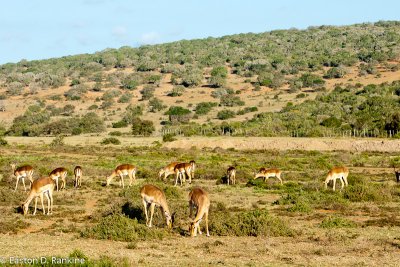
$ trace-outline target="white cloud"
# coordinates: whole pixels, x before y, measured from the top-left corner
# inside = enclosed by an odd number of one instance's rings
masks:
[[[128,37],[128,31],[126,27],[122,26],[117,26],[112,29],[112,35],[118,39],[121,40],[126,40]]]
[[[159,42],[161,38],[160,34],[156,32],[149,32],[141,35],[140,40],[141,44],[155,44]]]

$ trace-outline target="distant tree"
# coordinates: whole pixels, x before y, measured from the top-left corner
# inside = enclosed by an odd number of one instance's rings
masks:
[[[228,72],[226,68],[223,66],[217,66],[219,67],[214,67],[211,72],[211,76],[209,81],[211,86],[216,87],[221,87],[225,85],[226,85],[226,81]]]
[[[154,113],[158,111],[162,111],[161,110],[166,108],[166,107],[160,99],[156,98],[153,98],[149,100],[149,104],[150,112],[152,112]]]
[[[132,133],[133,135],[137,135],[150,136],[155,130],[155,128],[153,122],[148,120],[142,120],[139,118],[134,118],[134,120],[132,122]]]

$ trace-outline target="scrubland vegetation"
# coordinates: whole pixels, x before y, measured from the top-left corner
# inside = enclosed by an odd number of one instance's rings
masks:
[[[384,261],[388,263],[396,258],[398,247],[398,235],[394,234],[400,226],[397,217],[400,198],[400,187],[395,181],[391,166],[400,160],[396,154],[369,152],[364,153],[303,151],[241,151],[216,149],[190,150],[166,150],[156,146],[124,149],[109,147],[73,147],[61,145],[56,148],[49,146],[34,147],[18,146],[3,146],[0,167],[3,178],[0,182],[1,209],[4,215],[1,220],[2,233],[13,234],[18,238],[23,235],[39,234],[66,235],[69,239],[84,242],[92,240],[123,242],[124,256],[105,258],[78,245],[71,247],[68,241],[63,241],[62,255],[67,256],[75,249],[93,262],[107,260],[115,264],[130,264],[144,262],[151,265],[157,265],[157,258],[146,256],[169,253],[163,250],[158,251],[159,244],[168,243],[170,248],[178,249],[180,243],[188,239],[189,213],[187,194],[192,186],[200,186],[209,192],[211,201],[210,220],[210,242],[204,243],[206,237],[193,238],[189,249],[195,254],[205,249],[210,251],[210,257],[220,254],[211,248],[231,246],[232,238],[256,238],[254,242],[268,242],[251,251],[241,247],[247,254],[239,261],[221,256],[221,260],[232,264],[241,262],[246,259],[254,259],[256,265],[261,264],[256,255],[262,255],[272,262],[284,264],[285,260],[263,253],[263,248],[275,240],[285,240],[293,244],[304,242],[313,247],[312,254],[316,263],[332,253],[339,254],[324,247],[327,241],[333,247],[345,243],[344,251],[353,257],[352,265],[362,262],[370,264],[376,262],[367,252],[373,250],[381,251]],[[34,166],[37,177],[48,172],[57,165],[63,165],[71,172],[76,164],[83,166],[84,176],[81,189],[73,189],[71,174],[67,180],[67,190],[56,192],[54,214],[50,216],[40,215],[23,217],[19,205],[25,198],[23,191],[12,192],[15,180],[10,177],[9,161],[16,161],[21,164],[28,163]],[[176,219],[172,231],[166,228],[164,216],[156,210],[153,229],[146,226],[139,190],[144,183],[153,183],[164,190],[171,211],[176,213]],[[174,188],[172,175],[165,184],[158,179],[158,169],[172,161],[188,161],[195,158],[197,164],[196,175],[192,185]],[[119,163],[132,163],[138,166],[137,180],[132,187],[123,189],[118,186],[118,180],[113,180],[111,187],[105,187],[105,178]],[[323,190],[323,184],[327,172],[332,166],[344,164],[350,168],[349,186],[341,191]],[[261,166],[282,168],[284,184],[280,185],[276,179],[270,178],[265,184],[262,179],[252,180],[253,172]],[[237,185],[228,186],[224,183],[226,167],[237,163]],[[293,258],[305,263],[305,255],[294,245]],[[175,264],[194,263],[180,254],[174,260]],[[368,247],[366,254],[355,250],[359,243]],[[107,242],[106,248],[98,248],[113,252],[113,245]],[[144,245],[153,247],[152,252],[146,250]],[[236,245],[230,250],[237,251],[240,246]],[[207,257],[201,263],[211,262]]]
[[[158,135],[167,131],[185,135],[219,135],[226,132],[231,135],[266,136],[341,136],[346,133],[360,131],[369,136],[386,136],[388,131],[396,134],[399,129],[399,81],[384,77],[399,72],[400,40],[400,24],[396,20],[337,27],[329,26],[311,27],[305,30],[279,30],[256,34],[249,33],[207,39],[183,41],[135,48],[126,47],[105,50],[97,53],[34,61],[22,60],[15,64],[0,65],[0,96],[9,108],[15,110],[7,119],[7,135],[28,136],[93,133],[103,132],[108,127],[128,128],[129,134],[137,136]],[[380,85],[368,84],[368,77],[384,80]],[[89,112],[96,114],[90,122],[85,114]],[[355,82],[360,77],[366,77],[365,81]]]

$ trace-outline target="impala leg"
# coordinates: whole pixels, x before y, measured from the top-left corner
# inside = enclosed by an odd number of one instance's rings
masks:
[[[35,205],[33,215],[35,215],[36,214],[37,206],[38,197],[35,197]]]
[[[210,236],[208,226],[208,211],[207,211],[204,216],[205,216],[206,230],[206,236],[209,237]]]
[[[45,195],[47,199],[48,208],[47,211],[48,209],[47,215],[51,214],[50,213],[50,203],[49,192],[45,193]],[[45,208],[44,210],[44,214],[47,214],[45,212]],[[42,204],[43,206],[43,203]]]
[[[133,185],[132,184],[133,178],[133,173],[130,173],[129,176],[129,180],[130,178],[129,182],[129,186]]]
[[[191,172],[187,172],[187,173],[189,180],[189,184],[191,184],[192,179]]]
[[[344,180],[343,182],[344,178],[345,177],[340,177],[340,179],[339,179],[341,183],[341,191],[344,187]]]
[[[14,192],[15,190],[16,192],[18,184],[19,180],[19,179],[18,175],[16,179],[16,184]]]
[[[151,203],[150,208],[150,220],[149,227],[152,227],[152,221],[155,207],[155,203],[153,203],[155,202]]]
[[[333,179],[333,191],[335,191],[336,183],[336,179],[337,178]]]
[[[201,218],[197,223],[197,230],[200,235],[202,235],[202,233],[201,229],[200,224],[202,220]]]
[[[176,174],[175,185],[173,186],[176,186],[178,181],[179,173],[180,172],[176,172]]]
[[[25,178],[23,177],[21,178],[23,183],[24,189],[24,191],[26,191]]]
[[[42,193],[44,194],[40,194],[40,198],[42,206],[43,214],[46,214],[46,211],[44,206],[43,195],[47,193]]]
[[[48,192],[48,193],[50,201],[50,210],[49,214],[52,214],[53,210],[53,194],[52,196],[53,192],[51,191]]]
[[[147,207],[147,202],[143,199],[142,201],[144,208],[146,219],[146,226],[148,226],[149,221]]]
[[[282,186],[283,182],[281,178],[279,174],[277,177],[279,180]]]
[[[124,189],[124,183],[123,174],[121,174],[120,177],[120,186],[122,182],[122,186]]]

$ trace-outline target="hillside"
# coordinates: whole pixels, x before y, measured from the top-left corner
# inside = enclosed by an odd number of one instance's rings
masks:
[[[109,49],[96,53],[36,61],[23,60],[16,64],[0,65],[0,96],[6,108],[6,112],[0,112],[0,120],[10,135],[40,135],[75,134],[105,131],[104,127],[86,128],[94,122],[83,116],[90,111],[98,115],[98,121],[104,120],[108,131],[131,132],[131,125],[143,125],[135,134],[160,134],[161,129],[179,127],[179,131],[187,135],[200,133],[214,135],[220,133],[221,123],[231,133],[242,134],[238,129],[246,129],[246,135],[264,136],[287,135],[296,130],[307,136],[320,136],[327,131],[367,130],[372,131],[398,130],[400,117],[397,112],[398,106],[400,71],[400,22],[393,21],[337,27],[329,26],[313,27],[306,30],[280,30],[256,34],[243,34],[198,40],[182,41],[172,43],[134,48]],[[274,129],[258,131],[260,125],[270,125],[274,122]],[[183,107],[183,110],[170,110],[171,117],[165,114],[173,106]],[[385,109],[374,108],[374,103],[384,103]],[[349,99],[346,108],[340,104]],[[365,87],[370,84],[379,85]]]

